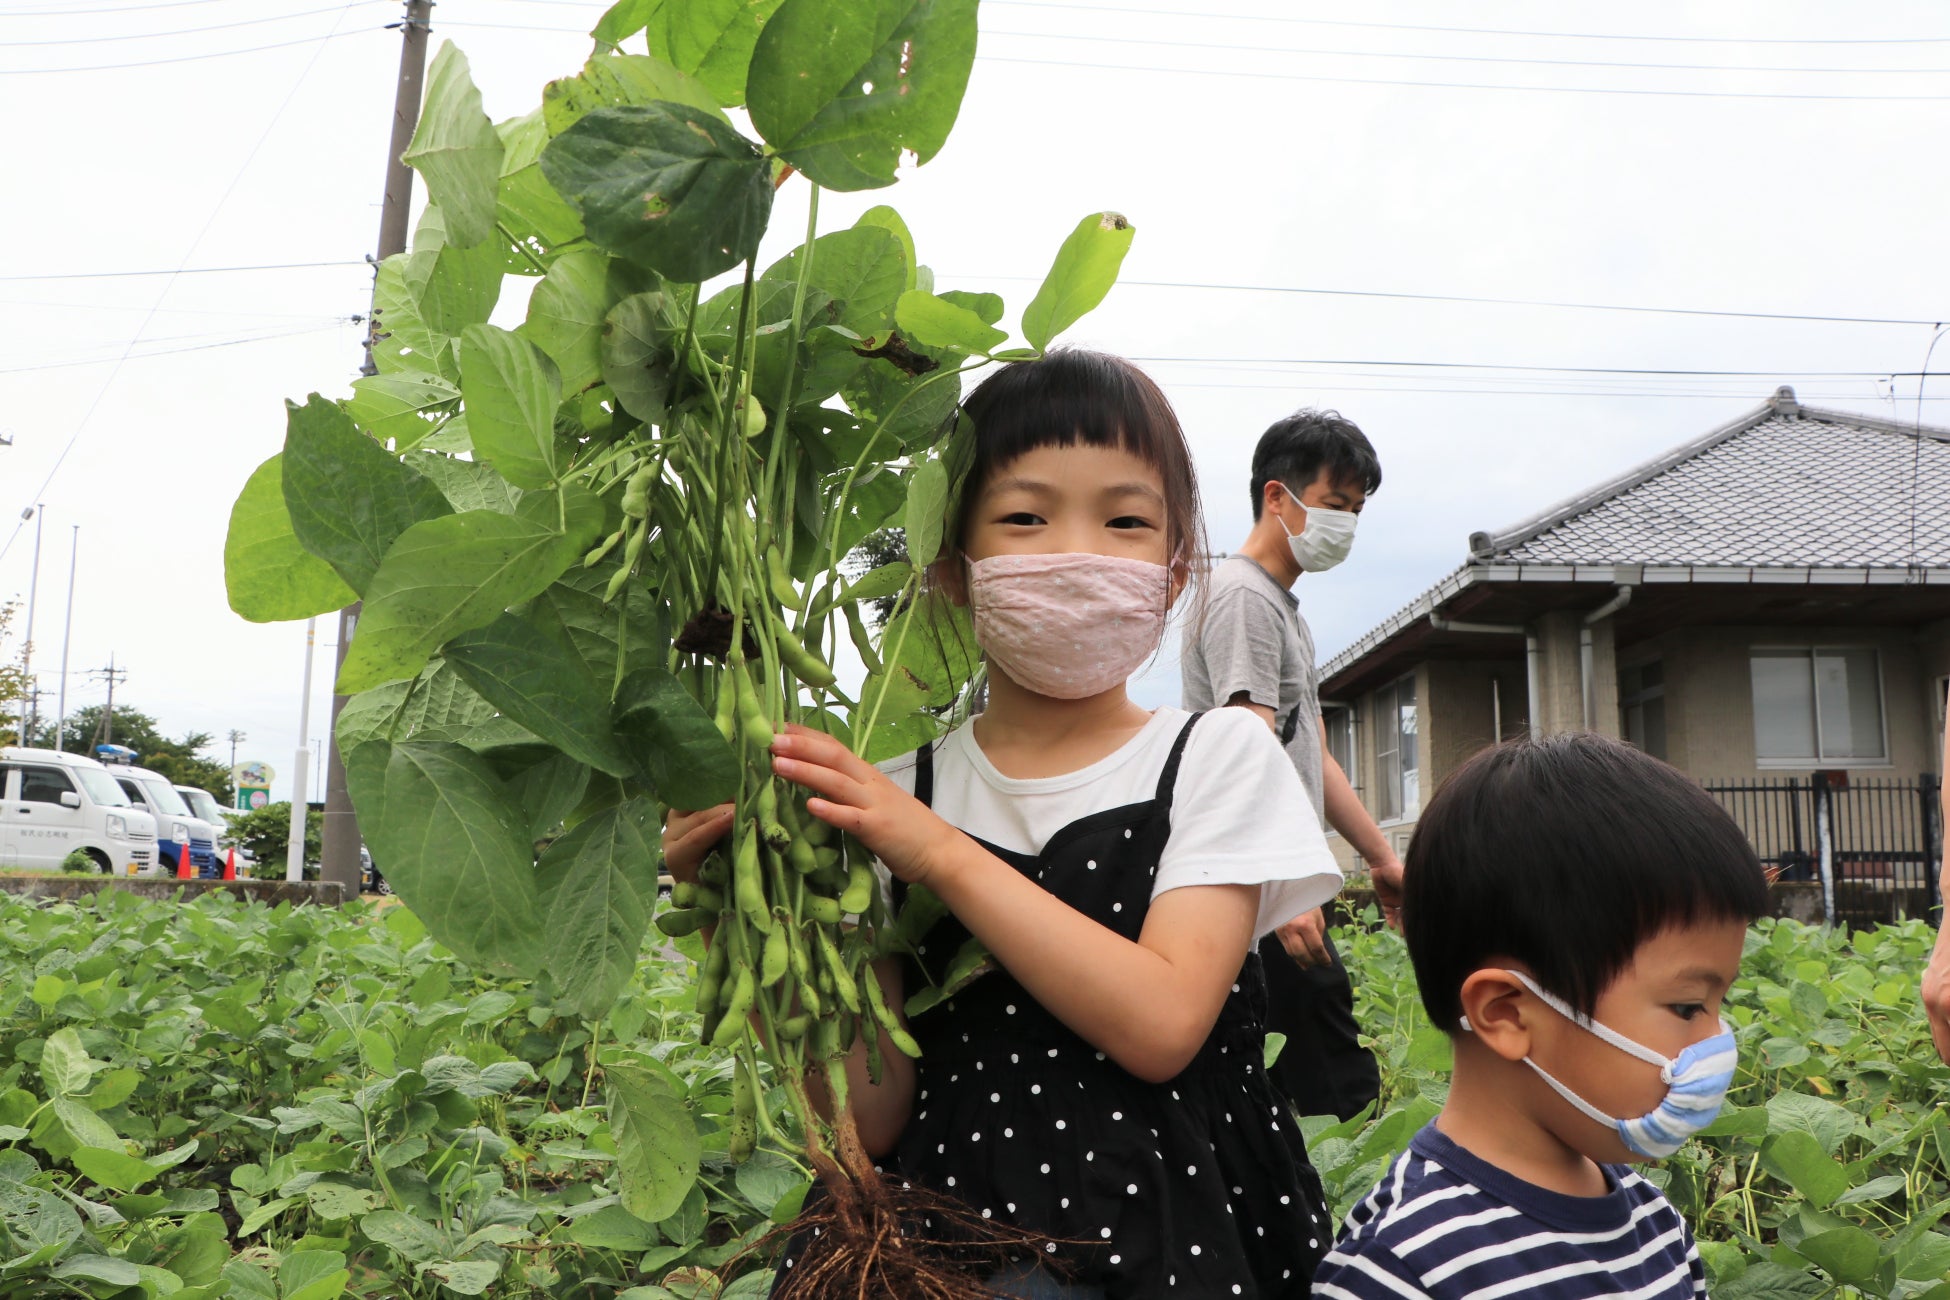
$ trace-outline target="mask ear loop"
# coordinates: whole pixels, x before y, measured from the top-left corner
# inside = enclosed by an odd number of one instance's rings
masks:
[[[1622,1035],[1573,1008],[1560,998],[1544,989],[1530,976],[1521,971],[1505,970],[1544,1003],[1559,1014],[1618,1050],[1660,1068],[1662,1080],[1670,1085],[1673,1060]]]

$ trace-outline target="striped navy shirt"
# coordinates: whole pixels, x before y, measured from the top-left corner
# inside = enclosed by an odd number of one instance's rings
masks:
[[[1370,1195],[1349,1214],[1341,1236],[1316,1273],[1313,1296],[1342,1300],[1495,1300],[1501,1297],[1547,1295],[1554,1300],[1694,1300],[1707,1295],[1704,1271],[1690,1230],[1660,1191],[1626,1165],[1603,1165],[1611,1190],[1600,1197],[1565,1196],[1520,1180],[1462,1149],[1430,1124],[1420,1131]]]

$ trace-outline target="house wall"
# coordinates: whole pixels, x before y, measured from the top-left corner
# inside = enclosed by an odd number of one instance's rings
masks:
[[[1918,637],[1911,629],[1828,627],[1715,627],[1687,629],[1632,646],[1618,658],[1621,667],[1661,658],[1664,666],[1668,760],[1697,778],[1745,778],[1805,774],[1807,769],[1761,768],[1756,760],[1750,653],[1755,646],[1875,646],[1881,653],[1884,711],[1890,761],[1884,764],[1858,764],[1849,768],[1867,775],[1905,777],[1936,770],[1934,721],[1928,709],[1930,664],[1950,660],[1950,629]]]
[[[1937,763],[1932,769],[1942,775],[1948,766],[1943,749],[1946,715],[1945,711],[1944,684],[1946,678],[1950,678],[1950,619],[1923,628],[1917,638],[1924,712],[1929,724],[1936,729]]]

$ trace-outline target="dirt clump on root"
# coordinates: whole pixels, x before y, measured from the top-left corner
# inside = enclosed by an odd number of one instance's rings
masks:
[[[881,1179],[875,1185],[852,1188],[851,1205],[822,1189],[795,1220],[767,1239],[757,1249],[778,1248],[772,1300],[1006,1300],[1009,1293],[995,1291],[986,1280],[999,1272],[1035,1259],[1061,1277],[1069,1268],[1050,1248],[1074,1244],[983,1216],[963,1202],[933,1191]]]

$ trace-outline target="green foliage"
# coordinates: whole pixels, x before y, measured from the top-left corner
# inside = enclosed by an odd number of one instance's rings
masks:
[[[255,861],[255,874],[265,879],[284,879],[290,840],[291,805],[286,801],[269,804],[238,814],[231,821],[231,834],[238,846],[251,854]],[[304,863],[315,866],[321,859],[323,810],[307,809]]]
[[[1727,1106],[1706,1135],[1659,1164],[1640,1166],[1696,1230],[1715,1298],[1829,1297],[1852,1300],[1950,1297],[1950,1126],[1942,1101],[1950,1073],[1937,1058],[1918,1003],[1918,981],[1935,937],[1920,921],[1856,932],[1826,931],[1786,921],[1762,921],[1748,936],[1742,970],[1723,1011],[1738,1039],[1742,1065]],[[1450,1044],[1424,1016],[1400,937],[1378,928],[1337,930],[1343,956],[1356,973],[1357,1015],[1383,1067],[1380,1114],[1340,1125],[1327,1116],[1305,1121],[1310,1150],[1338,1219],[1366,1192],[1446,1096]]]
[[[201,756],[200,752],[213,744],[212,734],[193,730],[176,739],[163,734],[156,719],[141,710],[118,704],[113,715],[113,741],[137,751],[136,765],[153,770],[173,783],[208,790],[221,805],[229,806],[235,796],[226,762]],[[68,714],[63,750],[92,757],[94,748],[104,731],[104,706],[90,704]],[[44,712],[30,742],[39,747],[54,748],[54,719]]]
[[[256,617],[301,616],[327,595],[356,590],[364,604],[336,684],[350,698],[336,724],[350,792],[375,861],[430,934],[480,974],[535,978],[559,1004],[594,1020],[623,996],[653,912],[664,810],[738,806],[697,907],[657,919],[667,936],[716,935],[696,1002],[718,1045],[738,1048],[727,1155],[751,1158],[762,1115],[754,1082],[768,1068],[782,1084],[806,1158],[836,1150],[855,1176],[871,1176],[857,1145],[817,1116],[808,1090],[881,1015],[865,965],[884,945],[877,905],[855,926],[839,922],[872,896],[864,847],[815,822],[800,792],[773,778],[768,746],[787,723],[809,722],[878,758],[933,738],[965,697],[976,667],[964,616],[917,600],[921,566],[942,550],[957,448],[943,445],[967,373],[1002,357],[1032,357],[1107,292],[1131,229],[1094,215],[1071,236],[1031,310],[1030,346],[1002,352],[1004,303],[993,293],[934,294],[907,224],[887,206],[821,234],[817,189],[887,186],[902,157],[925,163],[947,140],[973,63],[976,0],[622,0],[597,23],[597,53],[520,119],[489,124],[461,54],[443,47],[408,159],[426,178],[431,197],[410,249],[377,270],[375,368],[343,402],[316,397],[290,411],[284,454],[246,489],[226,552],[233,602]],[[656,1250],[637,1217],[702,1219],[677,1105],[683,1083],[639,1063],[609,1080],[619,1200],[578,1232]],[[473,1295],[493,1279],[394,1219],[378,1222],[415,1266],[450,1291]],[[805,240],[762,271],[754,262],[780,185],[813,181]],[[914,559],[861,575],[841,563],[861,540],[898,523]],[[518,330],[487,324],[508,275],[535,278]],[[881,666],[853,693],[831,668],[841,634]],[[873,640],[856,606],[872,599],[904,611]],[[757,1039],[747,1026],[801,1011],[803,1031]],[[773,973],[760,988],[752,973],[769,935]],[[757,140],[722,111],[744,102]],[[703,282],[742,269],[738,280],[707,296]],[[787,1192],[774,1181],[760,1198],[777,1212]],[[618,48],[641,31],[648,54]]]
[[[37,906],[0,898],[0,982],[16,1003],[0,1034],[0,1288],[5,1296],[92,1296],[104,1300],[331,1300],[336,1296],[545,1298],[657,1292],[700,1269],[763,1295],[763,1259],[742,1254],[809,1185],[804,1171],[780,1151],[765,1149],[735,1173],[728,1155],[729,1059],[696,1046],[690,956],[633,952],[598,1032],[550,981],[488,980],[435,943],[406,908],[264,908],[217,894],[180,906],[108,891],[80,905]]]

